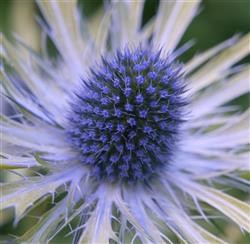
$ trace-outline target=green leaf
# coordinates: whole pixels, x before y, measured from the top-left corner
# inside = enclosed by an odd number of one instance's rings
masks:
[[[55,206],[40,217],[38,222],[33,226],[19,238],[21,241],[25,241],[29,243],[31,242],[34,243],[46,243],[51,236],[55,231],[60,222],[62,221],[65,216],[65,199],[63,199],[63,200],[55,205]]]

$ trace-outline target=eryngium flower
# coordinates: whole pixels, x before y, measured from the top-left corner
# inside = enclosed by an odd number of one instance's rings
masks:
[[[93,166],[90,173],[98,179],[105,179],[111,182],[116,181],[149,181],[155,173],[170,162],[170,157],[176,150],[175,146],[180,122],[182,121],[182,113],[183,107],[186,103],[182,96],[184,89],[184,83],[180,73],[181,68],[174,64],[172,60],[160,58],[160,52],[156,53],[148,47],[143,51],[141,47],[131,52],[128,48],[123,52],[119,52],[111,62],[103,58],[102,67],[91,70],[91,75],[87,80],[83,80],[84,85],[77,93],[78,98],[72,105],[72,111],[69,117],[71,124],[68,130],[70,140],[82,156],[81,163]]]
[[[98,19],[80,21],[76,1],[66,1],[37,1],[47,23],[41,22],[44,34],[52,40],[59,53],[58,60],[52,60],[44,47],[42,55],[37,54],[18,40],[14,45],[3,38],[1,53],[3,60],[1,72],[3,98],[14,110],[14,116],[1,116],[2,148],[1,168],[21,176],[20,180],[2,184],[1,209],[15,207],[15,224],[34,210],[38,203],[52,200],[53,205],[40,215],[35,224],[17,239],[35,243],[53,241],[61,231],[66,230],[74,243],[131,243],[135,242],[154,243],[190,242],[195,243],[224,243],[210,227],[214,217],[222,217],[222,221],[235,223],[244,231],[249,231],[249,206],[237,197],[224,192],[224,187],[247,191],[248,183],[242,176],[248,168],[248,112],[227,103],[249,91],[249,65],[234,66],[249,53],[249,36],[235,37],[209,50],[194,57],[185,64],[178,63],[178,57],[187,49],[188,45],[176,48],[184,32],[196,13],[200,1],[162,1],[154,18],[142,26],[143,1],[112,2],[103,13],[97,32],[94,28]]]

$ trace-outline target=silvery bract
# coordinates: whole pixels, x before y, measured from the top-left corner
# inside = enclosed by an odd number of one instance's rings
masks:
[[[34,226],[17,239],[33,243],[45,243],[51,240],[67,226],[74,243],[124,243],[172,243],[177,241],[195,243],[224,243],[221,239],[211,232],[211,219],[222,216],[228,222],[234,222],[243,231],[249,231],[249,205],[223,191],[227,187],[247,192],[249,183],[243,178],[243,173],[249,169],[248,134],[249,113],[227,103],[249,92],[249,65],[234,65],[249,54],[249,35],[233,37],[184,63],[178,61],[179,57],[190,47],[189,43],[177,48],[178,43],[197,12],[199,1],[162,1],[155,16],[141,28],[144,1],[114,1],[90,20],[81,20],[76,1],[37,1],[47,23],[41,21],[44,36],[52,40],[60,56],[55,60],[48,55],[45,41],[42,55],[37,54],[19,40],[13,44],[3,38],[1,53],[3,60],[1,67],[2,100],[9,104],[15,111],[13,116],[1,115],[2,148],[1,169],[19,175],[21,180],[2,184],[1,209],[15,206],[15,224],[40,202],[52,196],[53,207],[40,216]]]

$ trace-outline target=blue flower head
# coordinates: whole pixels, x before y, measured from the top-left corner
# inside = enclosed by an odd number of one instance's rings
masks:
[[[150,179],[160,168],[169,164],[176,146],[183,111],[186,101],[183,95],[185,88],[181,66],[169,58],[161,58],[161,52],[155,52],[148,48],[139,47],[133,51],[127,47],[123,51],[118,51],[112,61],[103,57],[101,65],[96,69],[91,71],[88,77],[82,79],[82,88],[76,92],[77,98],[72,104],[72,111],[69,117],[70,126],[67,132],[74,148],[81,154],[82,163],[90,166],[92,175],[99,179],[110,181],[144,181]]]

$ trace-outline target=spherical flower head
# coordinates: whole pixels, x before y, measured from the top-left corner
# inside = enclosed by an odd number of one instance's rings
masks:
[[[171,163],[171,156],[175,150],[184,108],[187,103],[183,93],[185,88],[181,65],[168,57],[162,57],[161,51],[155,52],[149,47],[140,46],[135,49],[126,48],[118,51],[112,59],[102,58],[102,62],[95,70],[91,69],[90,74],[82,79],[82,88],[76,92],[77,99],[72,104],[72,111],[69,117],[70,124],[68,134],[73,147],[81,153],[82,163],[90,166],[91,174],[97,178],[109,181],[142,181],[149,180],[161,168]],[[92,123],[83,123],[88,119]],[[167,82],[164,77],[168,77]]]

